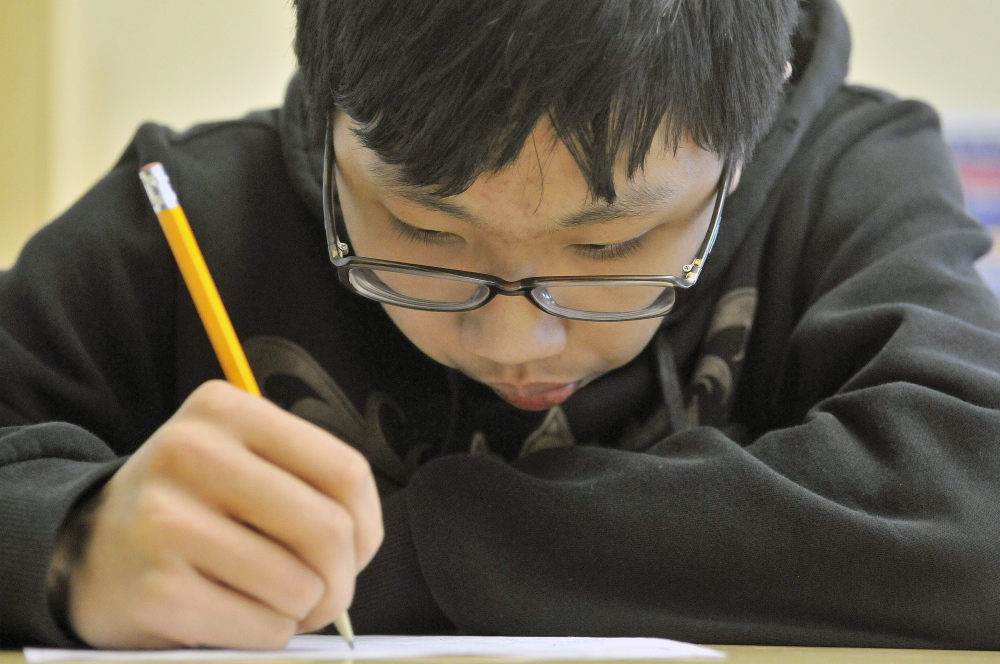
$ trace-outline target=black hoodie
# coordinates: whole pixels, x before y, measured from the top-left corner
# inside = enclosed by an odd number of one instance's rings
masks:
[[[849,51],[848,27],[833,0],[806,2],[784,108],[730,198],[717,244],[699,283],[670,315],[645,353],[544,414],[521,412],[424,356],[395,328],[380,306],[348,293],[338,282],[326,255],[319,194],[321,146],[303,120],[300,84],[293,79],[284,108],[177,134],[155,125],[143,126],[117,166],[72,208],[31,240],[13,269],[0,275],[0,427],[0,640],[7,645],[73,643],[48,609],[45,582],[57,532],[71,508],[108,478],[198,384],[222,375],[135,173],[142,164],[161,160],[171,174],[266,396],[363,450],[376,472],[384,499],[386,543],[359,579],[352,617],[359,632],[457,631],[482,634],[657,635],[701,642],[862,646],[1000,648],[1000,305],[972,268],[988,247],[987,235],[964,214],[961,189],[935,115],[926,105],[843,84]]]

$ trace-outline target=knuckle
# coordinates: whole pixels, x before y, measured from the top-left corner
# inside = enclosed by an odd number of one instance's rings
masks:
[[[344,485],[342,489],[345,500],[359,520],[355,525],[357,540],[356,545],[358,564],[365,564],[375,553],[384,539],[384,528],[380,512],[370,510],[371,506],[378,506],[380,502],[376,486],[369,462],[362,454],[356,453],[349,464],[345,467]]]
[[[192,504],[174,488],[158,483],[142,488],[136,499],[132,521],[126,533],[131,551],[141,553],[150,560],[165,560],[167,555],[185,557],[184,552],[205,539],[206,535],[204,524],[198,517],[197,510],[192,510]]]
[[[295,636],[297,629],[297,620],[273,614],[266,619],[261,621],[261,625],[251,632],[249,636],[250,642],[249,647],[263,649],[281,649]]]
[[[167,490],[157,485],[145,486],[136,499],[135,532],[136,544],[157,547],[172,542],[182,528],[182,520],[177,503]]]
[[[371,466],[367,458],[359,451],[352,447],[351,450],[351,460],[348,467],[353,474],[357,477],[358,481],[367,484],[372,480],[373,476]]]
[[[362,554],[365,564],[374,556],[384,540],[385,534],[384,524],[380,518],[372,525],[370,533],[370,538],[366,541],[362,543],[364,548]]]
[[[196,388],[183,404],[182,409],[193,412],[196,416],[214,420],[220,420],[229,417],[240,400],[241,391],[226,381],[216,379],[205,382]]]
[[[222,453],[219,437],[210,428],[189,423],[175,423],[161,437],[153,452],[149,463],[151,472],[168,477],[190,477],[194,475],[206,473],[209,469],[218,468],[225,463],[225,457]]]
[[[331,501],[326,504],[325,509],[319,510],[316,516],[316,526],[325,540],[333,544],[353,539],[354,531],[353,521],[349,513],[338,504]]]
[[[137,585],[132,612],[133,621],[140,630],[148,634],[159,633],[164,629],[164,618],[184,609],[180,589],[185,585],[175,572],[159,569],[148,569],[142,575]]]
[[[358,536],[356,544],[355,559],[356,571],[359,572],[367,566],[374,557],[383,542],[385,533],[381,520],[368,523],[363,528],[359,527],[357,532]]]
[[[367,459],[359,451],[349,447],[345,453],[341,468],[343,475],[344,490],[351,500],[362,499],[369,491],[374,490],[374,482],[371,467]]]
[[[326,584],[316,573],[306,572],[301,575],[301,578],[287,585],[287,591],[282,595],[287,605],[281,609],[286,614],[293,617],[297,620],[302,620],[313,611],[323,598],[326,592]]]
[[[169,475],[174,474],[174,471],[185,468],[191,462],[192,458],[199,455],[202,444],[201,437],[193,427],[183,424],[175,423],[164,429],[151,453],[150,465],[153,470]]]
[[[303,581],[298,585],[301,603],[304,609],[299,612],[300,617],[307,615],[322,599],[326,592],[326,585],[321,577],[310,572]]]
[[[349,608],[352,602],[355,586],[353,575],[346,575],[348,577],[340,579],[329,588],[322,605],[317,611],[317,618],[321,618],[323,625],[330,624]]]

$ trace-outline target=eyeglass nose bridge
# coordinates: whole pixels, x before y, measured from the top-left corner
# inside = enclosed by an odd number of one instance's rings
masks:
[[[551,296],[547,297],[541,295],[535,291],[548,292],[546,286],[535,283],[530,279],[528,284],[520,281],[511,282],[498,280],[492,281],[486,281],[480,282],[488,288],[488,295],[471,310],[480,309],[488,304],[498,295],[518,297],[523,297],[537,309],[546,314],[565,318],[572,317],[559,312],[560,307],[554,306],[546,300],[551,301]]]
[[[548,314],[553,315],[533,293],[537,289],[544,289],[544,286],[540,286],[536,284],[524,284],[520,282],[506,282],[498,280],[497,281],[484,283],[487,287],[489,291],[488,296],[476,306],[476,309],[482,308],[492,301],[497,295],[516,297],[523,297],[536,308]]]
[[[530,292],[534,289],[539,287],[535,284],[525,284],[519,281],[511,282],[502,281],[498,281],[487,284],[494,293],[507,296],[530,296]]]

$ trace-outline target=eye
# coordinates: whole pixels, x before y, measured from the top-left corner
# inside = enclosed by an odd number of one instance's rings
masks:
[[[576,245],[576,251],[586,257],[595,260],[613,260],[625,258],[633,255],[641,250],[645,243],[648,234],[644,234],[632,239],[619,243],[602,245],[592,244]]]
[[[390,222],[397,236],[407,241],[411,242],[427,244],[446,244],[462,240],[455,234],[442,231],[437,231],[419,228],[406,223],[399,219],[393,215],[389,215]]]

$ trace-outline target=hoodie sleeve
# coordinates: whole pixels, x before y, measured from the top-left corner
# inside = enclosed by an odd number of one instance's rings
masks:
[[[121,458],[140,444],[166,416],[164,385],[169,385],[174,281],[165,245],[136,177],[135,154],[127,153],[120,164],[67,212],[31,240],[11,270],[0,273],[0,525],[0,643],[15,646],[26,644],[69,644],[74,642],[48,611],[45,584],[58,530],[74,504],[97,488],[120,466]]]
[[[656,635],[700,642],[895,647],[1000,648],[1000,356],[1000,305],[975,272],[973,261],[988,249],[987,236],[963,213],[961,189],[932,111],[925,106],[858,92],[840,115],[814,131],[784,177],[759,280],[760,302],[734,411],[752,438],[742,445],[714,427],[696,427],[666,437],[643,452],[590,447],[546,449],[511,465],[472,455],[443,457],[422,465],[406,489],[409,523],[420,568],[435,601],[460,632],[488,634]]]

